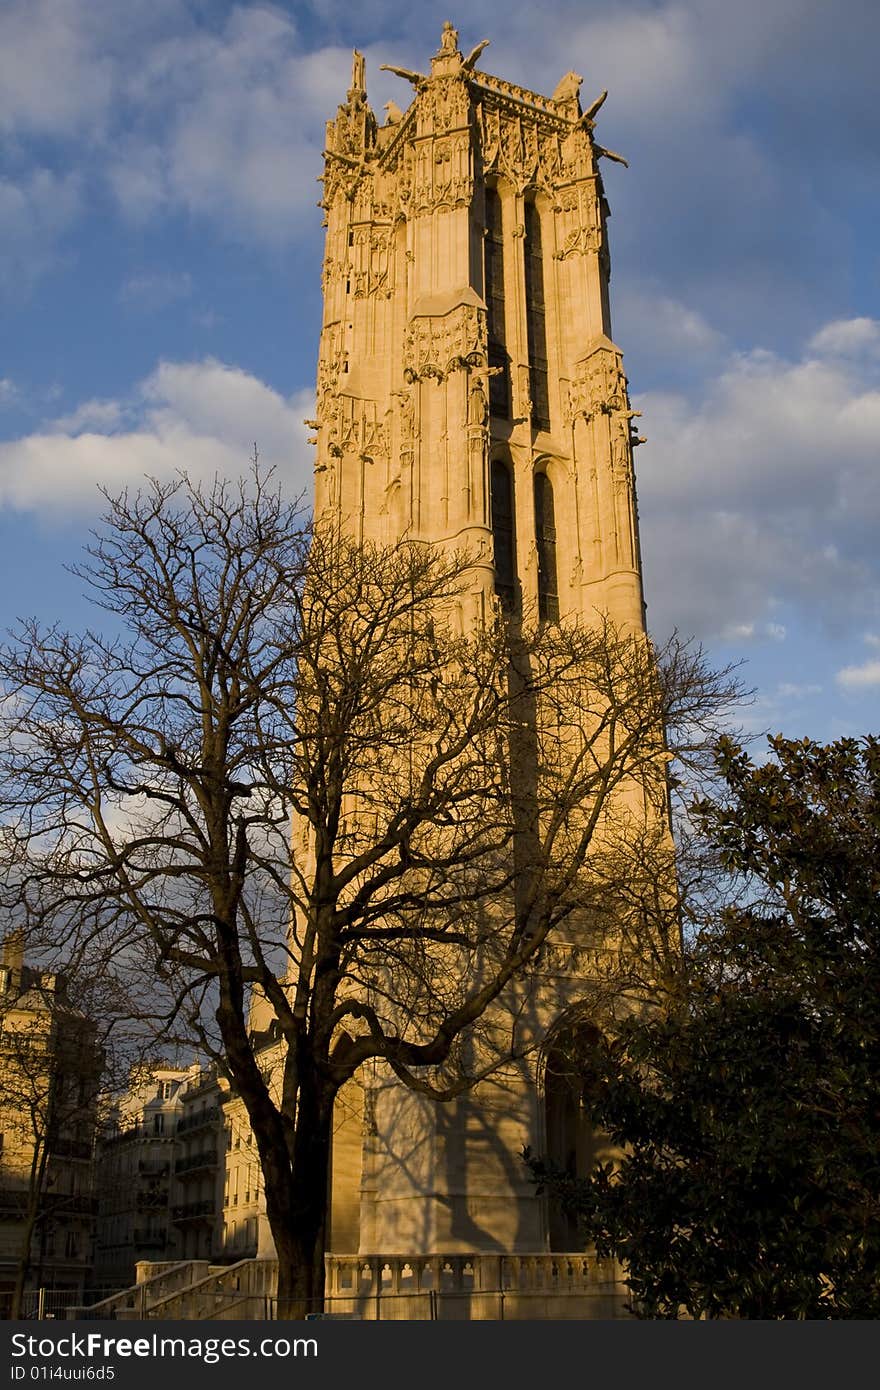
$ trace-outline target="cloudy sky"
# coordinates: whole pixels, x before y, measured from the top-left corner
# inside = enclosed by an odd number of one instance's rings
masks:
[[[675,627],[702,640],[716,660],[745,659],[743,677],[758,693],[745,718],[752,727],[827,739],[880,726],[880,107],[876,79],[880,10],[876,0],[504,0],[472,0],[458,13],[432,3],[332,0],[267,4],[241,0],[1,0],[0,15],[0,628],[24,613],[81,625],[87,612],[62,564],[73,560],[100,510],[97,483],[116,487],[183,466],[193,472],[239,472],[257,440],[262,458],[281,467],[295,491],[312,483],[302,418],[311,413],[319,315],[320,213],[316,205],[324,123],[348,87],[352,46],[365,52],[371,104],[409,101],[410,87],[378,68],[382,61],[424,69],[447,17],[459,26],[463,50],[489,37],[481,67],[547,93],[571,67],[583,75],[585,101],[609,89],[597,134],[630,165],[605,164],[613,264],[612,313],[647,443],[636,454],[649,620],[658,636]]]

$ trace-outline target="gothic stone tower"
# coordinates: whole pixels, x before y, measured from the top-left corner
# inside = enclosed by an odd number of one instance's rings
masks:
[[[381,127],[367,103],[363,58],[356,52],[347,100],[327,127],[323,201],[327,228],[316,425],[315,517],[362,539],[392,544],[403,538],[469,550],[476,558],[471,596],[474,622],[495,602],[535,607],[545,619],[604,611],[624,630],[643,632],[643,606],[632,460],[634,433],[620,351],[609,337],[607,214],[598,160],[612,155],[593,140],[593,119],[605,95],[581,111],[578,75],[569,72],[549,98],[484,73],[475,66],[485,43],[464,57],[449,23],[427,74],[391,68],[416,91],[405,113],[390,102]],[[536,1063],[531,1075],[509,1078],[503,1102],[478,1094],[455,1106],[437,1106],[387,1085],[372,1097],[363,1150],[341,1134],[333,1194],[333,1249],[374,1252],[519,1251],[565,1248],[564,1235],[550,1230],[517,1157],[524,1143],[545,1150],[542,1084]],[[577,979],[567,978],[544,999],[546,1028],[577,998]]]

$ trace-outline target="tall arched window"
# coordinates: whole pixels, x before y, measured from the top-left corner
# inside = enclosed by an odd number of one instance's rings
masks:
[[[538,565],[538,590],[539,618],[543,621],[558,621],[559,615],[556,545],[555,510],[552,484],[545,472],[538,472],[534,478],[534,500],[535,530]]]
[[[495,576],[495,589],[504,607],[511,610],[514,606],[516,574],[513,493],[513,484],[511,470],[507,463],[501,459],[495,458],[491,466],[491,520],[493,537]]]
[[[525,270],[526,316],[530,387],[532,406],[532,425],[537,429],[550,430],[547,342],[546,331],[543,256],[540,214],[534,202],[527,202],[525,208]]]
[[[574,1178],[584,1178],[590,1174],[598,1158],[606,1158],[605,1142],[593,1129],[590,1117],[583,1103],[583,1082],[579,1072],[577,1057],[587,1055],[594,1036],[593,1030],[575,1025],[564,1030],[548,1050],[544,1080],[545,1150],[549,1163]],[[548,1206],[549,1243],[551,1251],[568,1251],[580,1249],[582,1237],[574,1217],[566,1212],[557,1199],[550,1199]]]
[[[489,399],[491,414],[507,419],[510,415],[510,390],[509,361],[506,349],[506,333],[504,287],[504,256],[501,200],[495,188],[485,188],[486,227],[485,252],[485,294],[488,313],[488,366],[502,369],[490,378]]]

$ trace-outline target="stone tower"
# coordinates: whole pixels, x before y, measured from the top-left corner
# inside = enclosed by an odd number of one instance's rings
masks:
[[[391,102],[380,126],[366,99],[364,59],[355,52],[348,98],[327,127],[323,198],[327,230],[323,277],[324,307],[317,386],[315,517],[361,539],[392,544],[404,538],[469,550],[476,558],[471,596],[475,623],[494,602],[537,609],[545,620],[604,611],[625,631],[643,632],[644,618],[632,457],[635,434],[620,351],[611,340],[608,288],[610,271],[600,157],[620,159],[593,140],[594,119],[605,93],[585,112],[578,97],[582,78],[569,72],[548,98],[486,73],[476,66],[485,42],[465,56],[449,23],[426,74],[391,67],[414,91],[405,112]],[[517,1155],[525,1143],[543,1151],[548,1125],[571,1129],[570,1117],[550,1116],[537,1061],[529,1073],[509,1077],[503,1098],[478,1093],[452,1106],[438,1106],[388,1085],[370,1100],[364,1142],[341,1132],[334,1180],[332,1249],[411,1255],[460,1251],[534,1252],[567,1246],[537,1202]],[[548,1030],[577,998],[576,968],[546,991],[541,1015]],[[556,1144],[580,1143],[574,1130]]]

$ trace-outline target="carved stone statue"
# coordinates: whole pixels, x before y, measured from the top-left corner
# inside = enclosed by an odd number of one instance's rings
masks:
[[[453,26],[451,22],[447,20],[444,24],[441,39],[441,52],[446,55],[453,54],[458,52],[458,32]]]
[[[489,407],[485,388],[481,376],[474,376],[471,383],[468,400],[468,424],[485,427],[489,419]]]
[[[572,101],[578,97],[580,87],[583,81],[583,77],[570,70],[560,81],[554,91],[552,97],[553,101],[565,102]]]

